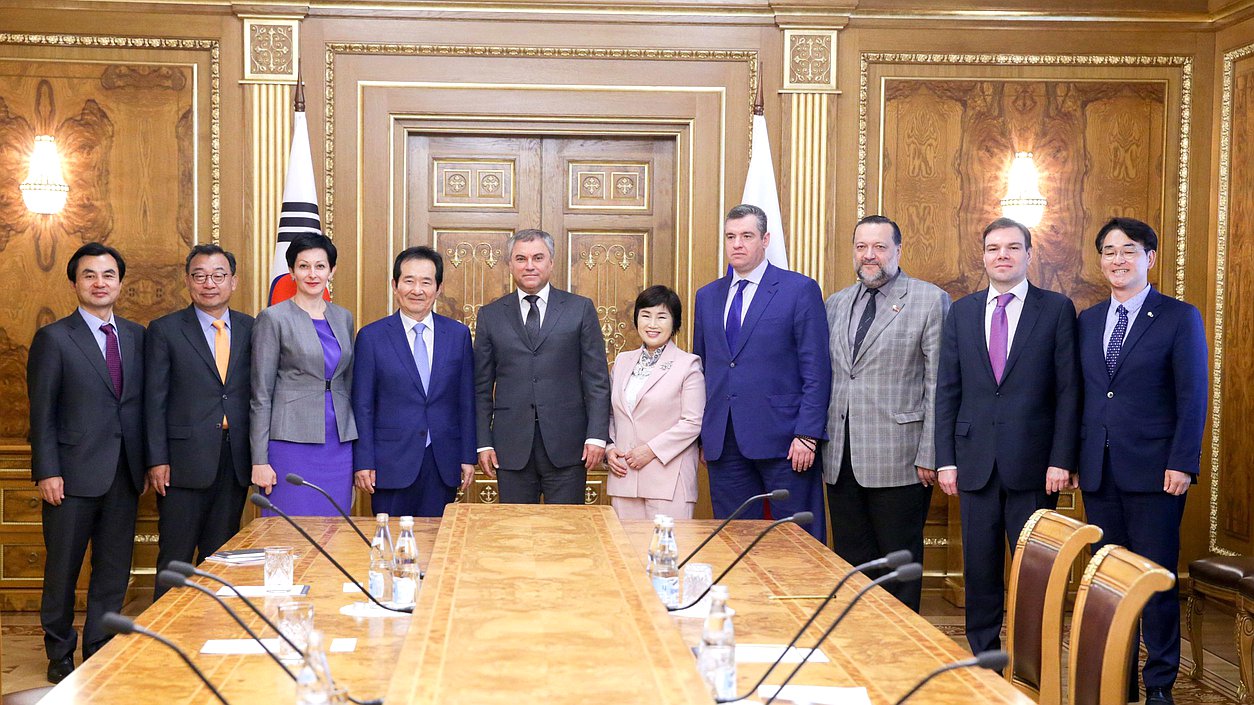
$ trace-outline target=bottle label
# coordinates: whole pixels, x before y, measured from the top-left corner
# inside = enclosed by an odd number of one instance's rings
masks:
[[[385,577],[382,572],[372,570],[368,574],[368,583],[367,587],[370,595],[380,600],[386,599]]]
[[[679,579],[676,575],[671,577],[653,576],[652,583],[654,588],[664,605],[668,607],[675,607],[679,605]]]
[[[734,664],[728,666],[724,665],[714,669],[711,675],[711,685],[717,698],[723,699],[728,698],[734,698],[736,695],[736,670]]]
[[[413,578],[403,577],[399,577],[394,580],[393,593],[394,591],[394,603],[400,605],[410,605],[415,604],[415,600],[417,588],[416,582]]]

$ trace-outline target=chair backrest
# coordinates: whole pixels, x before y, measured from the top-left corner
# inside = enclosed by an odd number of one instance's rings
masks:
[[[1101,529],[1047,509],[1040,509],[1031,516],[1019,536],[1011,569],[1008,605],[1008,650],[1011,659],[1006,672],[1007,680],[1041,705],[1060,705],[1062,698],[1061,666],[1062,662],[1062,633],[1066,594],[1071,567],[1084,549],[1102,537]]]
[[[1129,663],[1135,652],[1132,640],[1144,606],[1154,593],[1170,589],[1176,581],[1172,572],[1122,547],[1108,544],[1097,552],[1084,572],[1078,592],[1071,631],[1068,692],[1071,705],[1125,705],[1127,698]]]

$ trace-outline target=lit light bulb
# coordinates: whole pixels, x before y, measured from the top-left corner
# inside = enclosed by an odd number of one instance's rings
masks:
[[[62,166],[54,138],[47,135],[36,136],[30,163],[28,178],[19,185],[25,205],[31,212],[43,214],[55,214],[61,212],[67,201],[69,188],[62,174]]]
[[[1042,219],[1047,202],[1039,190],[1039,175],[1030,152],[1016,152],[1010,170],[1006,195],[1000,202],[1003,216],[1010,218],[1030,228],[1037,226]]]

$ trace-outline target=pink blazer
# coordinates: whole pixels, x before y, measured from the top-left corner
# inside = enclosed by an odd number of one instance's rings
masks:
[[[673,343],[668,343],[641,391],[634,409],[628,413],[625,403],[626,384],[641,354],[640,349],[620,353],[616,358],[612,373],[610,435],[613,446],[624,453],[641,444],[649,446],[658,458],[638,471],[632,470],[623,478],[610,473],[607,482],[607,493],[612,496],[696,502],[697,496],[697,472],[699,453],[696,441],[700,433],[705,401],[705,383],[700,358],[681,350]]]

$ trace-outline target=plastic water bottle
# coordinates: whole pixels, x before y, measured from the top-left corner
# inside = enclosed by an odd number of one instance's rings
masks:
[[[662,532],[662,520],[666,518],[666,515],[660,514],[655,514],[653,532],[648,551],[648,559],[646,573],[651,579],[653,575],[656,565],[658,556],[661,550]]]
[[[332,702],[335,688],[324,648],[322,633],[315,629],[308,632],[305,659],[296,679],[295,689],[296,693],[296,705],[328,705]]]
[[[396,545],[394,564],[393,591],[393,603],[398,606],[414,605],[421,581],[418,550],[413,532],[414,519],[410,516],[402,516],[400,520],[401,535]]]
[[[710,591],[712,599],[710,612],[705,621],[702,636],[702,644],[698,658],[698,671],[709,686],[714,699],[730,699],[736,697],[736,671],[734,630],[732,620],[734,611],[727,607],[728,593],[727,587],[722,585],[713,585]]]
[[[370,556],[370,562],[367,588],[370,594],[378,600],[383,601],[388,599],[388,583],[393,571],[394,547],[388,523],[389,515],[385,513],[378,513],[376,517],[377,528],[371,543]]]
[[[669,607],[679,607],[679,598],[680,580],[678,566],[678,553],[673,534],[674,521],[669,517],[661,517],[661,536],[659,540],[660,545],[651,576],[652,584],[663,604]]]

